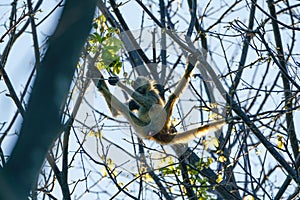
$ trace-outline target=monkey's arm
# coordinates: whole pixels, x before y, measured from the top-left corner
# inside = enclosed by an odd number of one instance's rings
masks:
[[[152,91],[149,91],[145,94],[141,94],[139,93],[140,92],[134,91],[119,81],[117,84],[117,85],[133,98],[136,103],[141,106],[145,108],[150,109],[151,106],[159,102],[159,95]]]
[[[123,84],[120,81],[118,76],[112,76],[108,78],[108,81],[110,85],[115,86],[117,85],[118,86],[122,89],[128,94],[131,94],[133,91],[128,88]],[[133,99],[130,100],[130,101],[125,104],[129,107],[130,112],[131,111],[138,110],[140,107],[140,105]],[[102,79],[102,82],[100,82],[103,89],[108,89],[108,88],[105,82]],[[102,87],[97,87],[100,88]]]
[[[191,74],[196,64],[196,60],[195,59],[191,54],[188,59],[189,59],[186,67],[184,75],[181,78],[174,92],[170,95],[168,100],[164,108],[167,114],[167,121],[170,121],[173,111],[174,106],[178,99],[180,95],[186,87],[190,79]]]
[[[148,124],[141,120],[136,116],[136,115],[129,110],[128,105],[127,105],[123,103],[111,93],[107,87],[103,79],[99,81],[98,86],[97,86],[99,90],[103,95],[108,105],[108,107],[112,110],[114,110],[121,114],[127,119],[129,123],[135,127],[139,126],[143,127],[147,125]],[[141,133],[140,137],[147,137],[143,135],[147,133]]]
[[[113,116],[116,116],[120,114],[120,112],[118,112],[118,110],[113,107],[112,108],[111,101],[111,95],[107,95],[110,93],[109,89],[106,84],[104,80],[103,76],[101,76],[98,82],[97,86],[98,90],[102,93],[109,108]]]

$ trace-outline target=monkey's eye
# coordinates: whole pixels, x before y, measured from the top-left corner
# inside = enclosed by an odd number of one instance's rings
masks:
[[[111,76],[113,77],[109,77],[108,80],[109,84],[113,86],[115,86],[119,81],[119,77],[117,76]]]

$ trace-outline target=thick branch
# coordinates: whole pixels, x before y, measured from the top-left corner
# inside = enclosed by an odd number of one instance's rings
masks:
[[[273,0],[268,0],[268,4],[271,16],[272,16],[272,21],[273,31],[277,49],[277,55],[279,59],[279,61],[282,67],[280,69],[282,73],[282,78],[284,89],[285,101],[285,105],[287,109],[291,109],[293,107],[292,102],[292,97],[293,95],[291,91],[290,84],[289,80],[285,73],[288,73],[287,67],[285,62],[281,36],[278,24],[275,8]],[[292,112],[288,112],[286,115],[287,125],[287,129],[292,148],[294,154],[294,158],[298,157],[299,147],[297,137],[296,135],[294,121]]]
[[[95,9],[96,1],[92,0],[86,1],[66,1],[64,10],[57,28],[54,34],[49,41],[49,46],[44,59],[38,69],[37,76],[32,92],[23,124],[16,147],[13,151],[10,159],[5,167],[4,171],[0,172],[1,199],[26,199],[38,175],[40,169],[43,163],[49,147],[62,128],[61,121],[61,105],[65,105],[63,101],[67,95],[77,61],[81,50],[90,30]]]

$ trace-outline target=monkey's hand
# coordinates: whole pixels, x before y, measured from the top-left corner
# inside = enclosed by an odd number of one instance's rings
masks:
[[[108,81],[110,85],[115,86],[119,81],[119,77],[117,76],[111,76],[113,77],[109,77]]]
[[[131,111],[138,110],[140,107],[137,102],[132,99],[128,102],[128,106]]]

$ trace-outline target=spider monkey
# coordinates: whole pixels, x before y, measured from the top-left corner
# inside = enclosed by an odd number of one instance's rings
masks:
[[[165,91],[163,86],[152,81],[145,77],[139,77],[134,81],[132,86],[133,90],[124,85],[117,77],[111,77],[108,82],[112,85],[116,85],[130,95],[132,99],[126,104],[119,101],[109,90],[102,76],[97,85],[99,90],[103,95],[113,115],[122,114],[134,128],[139,137],[155,141],[161,144],[171,144],[186,143],[193,139],[202,137],[212,130],[217,130],[225,124],[225,120],[216,121],[194,129],[183,132],[177,132],[171,121],[172,114],[174,106],[180,95],[187,85],[189,81],[191,73],[194,68],[193,62],[188,62],[183,76],[180,80],[174,92],[169,97],[166,103],[164,96]],[[193,57],[189,55],[189,59],[193,59]],[[137,111],[137,116],[133,111]]]

